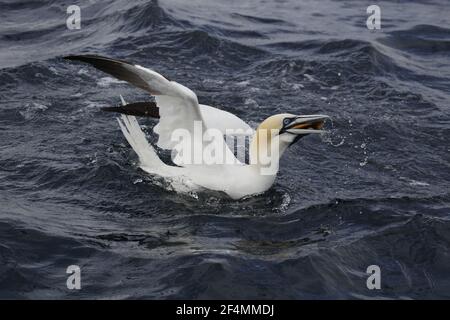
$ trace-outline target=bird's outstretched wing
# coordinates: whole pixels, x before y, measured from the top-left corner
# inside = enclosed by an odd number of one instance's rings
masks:
[[[200,145],[204,145],[204,141],[197,135],[200,127],[203,133],[209,129],[214,128],[225,134],[227,129],[240,129],[247,134],[251,131],[250,127],[243,121],[231,113],[215,108],[199,104],[196,94],[188,88],[174,81],[169,80],[153,70],[121,60],[114,59],[93,55],[71,55],[64,58],[88,63],[100,70],[120,79],[128,82],[146,91],[155,97],[157,112],[153,106],[148,104],[144,105],[135,104],[130,106],[123,106],[119,108],[109,108],[105,111],[115,111],[127,114],[137,115],[152,112],[159,117],[159,122],[153,129],[159,136],[157,144],[160,148],[171,150],[179,146],[179,141],[175,140],[173,135],[176,130],[187,132],[195,139],[201,139]],[[225,147],[224,153],[232,152]],[[192,142],[191,146],[198,144]],[[222,149],[223,142],[220,143]]]
[[[175,143],[171,141],[171,135],[175,129],[184,129],[193,134],[194,124],[197,120],[200,125],[204,123],[196,95],[192,90],[174,81],[170,81],[154,71],[138,65],[134,65],[128,62],[94,55],[73,55],[65,57],[65,59],[85,62],[117,78],[128,82],[142,89],[155,96],[156,102],[159,108],[160,123],[155,128],[155,132],[159,134],[158,146],[165,149],[172,149]]]
[[[149,69],[121,60],[104,57],[96,55],[71,55],[64,57],[64,59],[85,62],[90,64],[96,68],[115,77],[116,78],[130,83],[148,92],[153,95],[158,95],[165,94],[170,95],[180,93],[171,89],[171,82],[159,74]]]

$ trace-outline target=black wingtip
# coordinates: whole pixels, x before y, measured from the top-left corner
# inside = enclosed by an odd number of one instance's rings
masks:
[[[139,69],[129,62],[112,58],[104,57],[97,55],[90,54],[86,55],[69,55],[64,57],[64,59],[74,61],[78,61],[82,62],[87,63],[100,70],[120,80],[126,81],[148,92],[153,95],[160,93],[156,90],[153,90],[150,86],[148,82],[143,78]]]
[[[122,64],[132,65],[130,62],[119,59],[111,58],[98,55],[94,54],[84,54],[86,55],[80,54],[82,55],[68,55],[63,57],[64,60],[79,61],[89,63],[94,65],[94,66],[99,63],[103,63]]]
[[[64,56],[63,59],[71,61],[78,61],[82,62],[93,63],[94,61],[103,60],[109,60],[109,58],[93,55],[67,55],[69,56]]]
[[[114,107],[105,107],[101,108],[102,111],[111,112],[115,112],[123,114],[143,117],[156,118],[160,117],[159,113],[159,109],[155,102],[137,102],[129,104],[124,106]]]

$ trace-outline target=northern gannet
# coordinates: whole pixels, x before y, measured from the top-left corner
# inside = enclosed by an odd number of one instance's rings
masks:
[[[94,55],[69,55],[65,59],[85,62],[117,78],[128,82],[148,92],[155,98],[155,102],[142,102],[126,104],[122,97],[122,106],[105,108],[104,111],[116,111],[122,114],[117,120],[125,137],[139,158],[140,168],[150,174],[162,177],[174,186],[177,191],[195,191],[201,189],[208,189],[223,192],[233,199],[263,193],[271,187],[275,180],[279,167],[279,158],[288,147],[306,135],[312,133],[321,133],[324,122],[329,117],[325,115],[295,115],[287,113],[273,115],[266,119],[254,130],[245,122],[233,114],[210,106],[199,104],[196,94],[188,88],[174,81],[171,81],[154,71],[128,62]],[[158,136],[157,146],[163,149],[172,150],[172,159],[175,165],[167,164],[161,160],[155,150],[148,142],[135,117],[142,116],[159,118],[159,123],[152,129]],[[249,163],[237,158],[226,142],[225,136],[245,136],[252,135],[249,150]]]

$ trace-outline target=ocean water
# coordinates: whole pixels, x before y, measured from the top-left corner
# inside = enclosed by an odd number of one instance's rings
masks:
[[[450,298],[450,41],[449,4],[448,0],[376,1],[381,10],[381,30],[369,30],[366,25],[368,1],[263,0],[75,1],[81,8],[81,30],[68,30],[66,9],[73,1],[0,0],[0,298],[53,299],[176,299],[260,298],[289,299],[415,299]],[[283,156],[278,180],[266,194],[234,201],[213,193],[179,194],[166,189],[161,181],[139,170],[137,158],[121,133],[113,114],[100,112],[101,107],[120,104],[119,93],[129,102],[149,100],[146,93],[85,65],[63,61],[63,55],[90,53],[129,60],[147,66],[195,90],[201,102],[232,112],[254,126],[273,113],[328,114],[333,120],[324,136],[306,136]],[[81,267],[81,290],[69,290],[66,286],[68,265]],[[381,290],[368,290],[366,268],[377,264],[381,270]],[[152,141],[154,120],[141,119]]]

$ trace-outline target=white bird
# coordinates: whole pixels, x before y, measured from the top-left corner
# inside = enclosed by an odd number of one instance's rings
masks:
[[[190,192],[205,189],[223,192],[233,199],[263,193],[271,187],[275,180],[279,167],[279,159],[286,149],[305,135],[312,133],[321,133],[324,122],[329,117],[325,115],[295,115],[286,113],[271,116],[263,121],[255,131],[245,122],[231,113],[206,105],[199,104],[196,94],[188,88],[174,81],[171,81],[152,70],[124,61],[93,55],[70,55],[64,59],[86,62],[103,71],[119,79],[124,80],[148,92],[155,97],[156,102],[142,102],[126,104],[122,97],[122,106],[103,109],[107,111],[116,111],[123,114],[118,121],[123,134],[139,158],[140,166],[145,172],[162,177],[169,182],[176,191]],[[157,146],[163,149],[172,150],[172,159],[175,165],[166,164],[159,157],[155,150],[148,142],[135,117],[142,116],[159,118],[159,122],[153,129],[158,136]],[[241,136],[252,135],[249,151],[249,163],[237,158],[224,139],[228,135]]]

